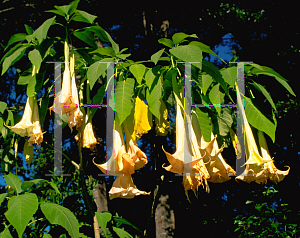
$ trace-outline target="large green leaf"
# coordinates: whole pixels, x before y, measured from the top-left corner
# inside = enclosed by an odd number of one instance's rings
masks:
[[[162,86],[161,77],[156,78],[158,79],[156,83],[154,81],[154,87],[152,84],[152,90],[147,89],[146,94],[147,101],[149,106],[149,109],[153,115],[157,117],[159,120],[160,116],[160,108],[161,104],[160,99],[162,95]]]
[[[221,70],[220,71],[220,72],[223,78],[230,86],[235,87],[235,83],[237,79],[237,67],[233,66],[235,67],[231,67]]]
[[[28,97],[31,97],[37,94],[41,90],[43,82],[44,77],[46,72],[44,71],[41,73],[37,73],[32,77],[30,79],[27,86],[27,90],[26,92]]]
[[[204,60],[202,62],[203,71],[207,73],[212,76],[212,77],[216,82],[220,83],[226,94],[228,93],[228,89],[226,84],[221,74],[217,68],[214,64],[208,61]]]
[[[9,230],[9,227],[6,227],[0,234],[0,238],[13,238]]]
[[[92,15],[84,11],[79,10],[75,10],[75,14],[72,18],[72,20],[77,21],[84,22],[92,24],[97,17],[97,16]]]
[[[5,214],[6,217],[9,222],[13,225],[17,232],[19,237],[22,237],[22,235],[28,223],[37,210],[38,208],[38,199],[36,195],[37,194],[31,193],[21,195],[12,197],[9,201],[8,204],[8,210]]]
[[[40,206],[43,213],[47,219],[51,224],[55,224],[60,225],[66,229],[71,237],[74,238],[78,238],[79,236],[79,225],[78,221],[73,213],[68,209],[59,205],[51,203],[42,203]]]
[[[31,27],[26,24],[24,24],[25,29],[28,35],[33,34],[34,31],[32,27]]]
[[[203,56],[202,55],[202,51],[196,46],[189,45],[185,45],[183,46],[179,46],[172,49],[170,49],[170,53],[177,57],[177,58],[186,62],[200,62],[198,63],[192,63],[192,64],[200,69],[201,69]]]
[[[113,57],[115,56],[115,53],[113,49],[111,48],[113,47],[101,47],[103,48],[99,48],[91,52],[89,52],[90,54],[95,53],[102,54],[100,55],[105,55]]]
[[[253,68],[251,71],[251,73],[255,75],[259,75],[261,74],[271,76],[273,77],[281,84],[294,96],[296,96],[292,89],[291,88],[286,81],[286,79],[284,78],[279,74],[272,69],[268,67],[264,66],[262,66],[260,67],[264,70],[260,70],[259,68]]]
[[[18,193],[21,193],[22,191],[21,187],[22,183],[20,179],[15,175],[10,172],[8,175],[3,175],[4,178],[6,183],[11,187]]]
[[[2,75],[7,71],[9,67],[19,60],[23,57],[25,52],[29,45],[23,45],[15,51],[10,55],[4,59],[2,67]]]
[[[102,63],[104,62],[97,61],[88,68],[87,75],[88,80],[89,78],[90,89],[92,90],[93,87],[96,82],[101,75],[106,71],[107,67],[107,63]]]
[[[0,206],[6,197],[7,197],[8,193],[2,193],[4,194],[0,194]]]
[[[106,234],[107,234],[106,227],[107,227],[107,223],[111,220],[112,216],[113,215],[109,213],[105,213],[95,212],[95,214],[97,218],[98,223],[104,232]]]
[[[87,30],[83,30],[85,31],[77,31],[73,33],[76,37],[89,45],[94,48],[97,48],[96,40],[92,32]]]
[[[27,35],[24,33],[18,33],[12,36],[11,37],[7,44],[7,45],[4,50],[6,50],[8,47],[16,42],[20,41],[25,40]]]
[[[155,66],[159,60],[165,49],[164,48],[155,53],[151,56],[151,60],[155,63]]]
[[[272,139],[273,143],[275,142],[275,136],[276,126],[259,111],[253,104],[250,98],[249,98],[245,96],[245,112],[248,120],[251,125],[257,129],[264,132]]]
[[[268,91],[261,85],[255,82],[253,82],[253,84],[257,90],[258,90],[264,95],[271,105],[275,111],[277,111],[276,107]]]
[[[42,58],[40,53],[37,49],[33,49],[35,50],[30,51],[28,55],[28,57],[32,64],[35,66],[36,70],[39,70],[42,62]]]
[[[173,46],[173,44],[172,40],[166,38],[162,38],[158,40],[159,43],[164,45],[170,48],[174,47]]]
[[[131,65],[129,68],[131,72],[136,79],[139,84],[141,84],[146,68],[143,64],[133,64],[135,65]]]
[[[17,82],[18,85],[27,85],[31,79],[32,77],[36,77],[31,75],[33,74],[28,74],[30,75],[26,75],[24,76],[20,75]]]
[[[153,73],[153,68],[149,68],[145,75],[145,78],[146,84],[148,88],[151,88],[154,78],[155,80],[155,75]]]
[[[7,104],[5,102],[0,101],[0,113],[4,113],[5,108],[6,110]]]
[[[46,117],[47,111],[48,113],[49,99],[49,93],[47,93],[42,99],[40,103],[39,116],[41,126],[42,124],[43,126]]]
[[[202,84],[202,91],[205,96],[206,94],[206,93],[209,87],[213,81],[212,77],[210,75],[206,74],[204,75],[200,75]]]
[[[118,114],[119,119],[121,125],[125,119],[129,116],[133,107],[133,103],[131,99],[134,93],[134,89],[135,81],[133,78],[127,78],[126,80],[118,82],[115,89],[115,110]]]
[[[223,136],[227,136],[228,132],[229,133],[231,126],[233,122],[233,119],[229,108],[223,108],[220,117],[218,117],[218,130],[220,135]]]
[[[2,117],[0,117],[0,134],[2,131],[3,125],[3,121],[4,122]]]
[[[183,41],[184,39],[189,37],[198,38],[197,35],[194,34],[190,35],[189,35],[185,33],[179,32],[180,33],[175,33],[172,37],[172,39],[175,45],[177,45]]]
[[[112,226],[114,232],[121,238],[133,238],[133,236],[132,236],[127,232],[124,230],[123,229]]]
[[[69,11],[71,7],[71,5],[55,6],[57,5],[53,6],[59,11],[63,13],[65,14],[63,15],[69,15]]]
[[[210,47],[200,42],[196,41],[193,41],[189,43],[189,45],[193,45],[199,47],[203,52],[211,54],[217,57],[225,63],[226,63],[225,61],[210,49]]]
[[[219,87],[220,85],[221,84],[216,84],[211,90],[209,94],[209,98],[212,103],[212,104],[219,105],[223,104],[225,94],[221,92]],[[215,107],[217,112],[218,112],[219,116],[221,112],[221,108],[220,106],[216,106],[218,107]]]
[[[55,20],[56,16],[53,17],[45,21],[33,34],[34,37],[36,37],[40,44],[44,39],[46,39],[48,31],[50,27],[53,23]]]
[[[201,132],[203,136],[205,141],[207,142],[211,141],[211,139],[212,125],[211,120],[208,113],[201,109],[197,107],[195,109],[198,120],[200,126]]]

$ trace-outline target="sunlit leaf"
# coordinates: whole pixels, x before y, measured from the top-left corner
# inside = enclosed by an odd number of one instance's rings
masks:
[[[136,79],[139,84],[141,84],[143,76],[145,72],[146,68],[144,65],[140,64],[133,64],[135,65],[131,65],[129,68],[131,72]]]
[[[24,33],[19,33],[15,34],[12,36],[11,37],[7,44],[7,45],[4,50],[6,50],[8,47],[16,42],[18,42],[26,39],[26,34]]]
[[[8,175],[6,175],[4,174],[3,176],[5,180],[5,181],[7,184],[8,185],[12,188],[18,193],[21,193],[22,191],[21,187],[22,183],[20,179],[15,175],[10,172]]]
[[[179,46],[172,49],[170,49],[170,53],[177,57],[177,58],[186,62],[191,62],[192,64],[200,69],[202,68],[202,64],[201,63],[203,58],[202,53],[202,51],[198,47],[190,45],[185,45],[183,46]],[[200,63],[195,63],[195,62],[199,62]]]
[[[156,65],[159,60],[165,49],[162,49],[152,55],[151,58],[151,59],[155,64]]]

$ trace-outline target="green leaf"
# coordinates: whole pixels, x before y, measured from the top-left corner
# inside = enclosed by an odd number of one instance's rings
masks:
[[[119,53],[119,48],[118,44],[116,44],[109,34],[102,28],[98,25],[95,25],[88,28],[88,29],[93,32],[98,36],[101,41],[106,42],[110,42],[115,52],[115,54]]]
[[[39,114],[40,124],[43,125],[45,120],[46,115],[48,111],[49,99],[49,93],[47,93],[46,96],[43,97],[40,104]]]
[[[6,110],[7,104],[4,102],[0,101],[0,113],[2,113],[3,115],[5,108]]]
[[[183,46],[179,46],[172,49],[170,49],[170,53],[177,57],[177,58],[182,60],[186,62],[200,62],[198,63],[192,63],[192,64],[200,69],[201,69],[203,56],[202,57],[202,52],[198,47],[190,45],[187,45]]]
[[[4,122],[2,117],[0,117],[0,133],[2,130],[3,126],[3,122]]]
[[[11,36],[10,40],[9,40],[7,45],[4,50],[6,50],[8,47],[16,42],[18,42],[24,40],[25,40],[27,35],[24,33],[18,33],[16,34],[12,36]]]
[[[157,52],[151,56],[151,60],[155,63],[155,66],[159,60],[165,49],[166,48],[162,49]]]
[[[275,141],[275,136],[276,126],[259,111],[253,104],[250,98],[249,98],[245,96],[245,110],[246,116],[250,124],[257,129],[266,133],[272,140],[274,144]]]
[[[46,39],[48,31],[50,27],[53,23],[55,20],[56,16],[53,17],[45,21],[33,34],[34,37],[36,37],[40,44],[44,39]]]
[[[34,31],[32,27],[31,27],[26,24],[24,24],[25,29],[28,35],[34,34],[33,33]]]
[[[150,89],[155,78],[155,75],[153,73],[153,68],[149,68],[146,74],[145,75],[145,79],[147,87]]]
[[[275,111],[277,111],[276,107],[268,91],[261,85],[255,82],[253,82],[253,84],[257,90],[258,90],[264,95],[271,105]]]
[[[51,238],[53,237],[49,234],[44,233],[43,236],[43,238]]]
[[[231,126],[233,122],[232,115],[230,113],[230,109],[228,108],[223,108],[220,117],[218,117],[218,124],[219,134],[222,136],[227,136],[228,132],[229,133]]]
[[[115,110],[118,114],[119,119],[121,125],[125,119],[129,116],[133,107],[133,103],[131,99],[134,93],[134,89],[135,81],[133,78],[127,78],[126,80],[118,82],[115,89]]]
[[[129,233],[122,229],[112,226],[114,232],[121,238],[132,238],[134,237],[129,234]]]
[[[56,185],[53,181],[49,182],[48,182],[51,187],[55,190],[57,194],[60,194],[60,191],[59,191],[57,186]]]
[[[67,5],[59,6],[55,5],[54,7],[59,11],[65,14],[62,16],[69,15],[69,12],[71,5]]]
[[[160,99],[162,95],[162,80],[161,76],[157,78],[157,83],[154,82],[151,89],[147,88],[146,95],[147,100],[149,107],[149,109],[153,115],[159,119],[160,117],[160,108],[161,104]]]
[[[7,197],[8,193],[2,193],[4,194],[0,194],[0,206],[6,197]]]
[[[97,218],[98,223],[104,232],[106,234],[107,234],[106,227],[107,227],[107,223],[111,220],[112,216],[113,215],[109,213],[105,213],[95,212],[95,214]]]
[[[284,78],[279,74],[272,69],[268,67],[264,66],[262,66],[260,67],[264,70],[260,70],[257,68],[253,68],[251,71],[252,74],[259,75],[261,74],[271,76],[273,77],[281,84],[294,96],[296,96],[292,89],[291,88],[286,81],[286,79]]]
[[[102,85],[98,90],[96,94],[93,98],[93,102],[94,106],[96,104],[101,104],[102,101],[104,97],[105,93],[105,89],[106,85]],[[98,108],[99,107],[92,107],[90,111],[90,114],[88,120],[86,124],[88,124],[92,119]]]
[[[12,187],[12,189],[18,193],[21,193],[22,191],[21,187],[22,183],[20,179],[15,175],[10,172],[8,175],[3,175],[4,178],[6,183],[11,187]]]
[[[119,59],[120,58],[124,60],[132,54],[118,54],[116,55]]]
[[[9,229],[8,225],[0,234],[0,238],[13,238],[9,230]]]
[[[213,104],[217,105],[221,105],[223,103],[225,94],[223,94],[220,90],[219,85],[220,87],[220,84],[216,84],[211,90],[209,94],[209,98],[212,103]],[[215,107],[215,108],[219,115],[220,115],[221,111],[221,107],[219,106]]]
[[[127,220],[121,217],[115,216],[113,216],[113,220],[117,223],[128,225],[129,225],[138,231],[140,231],[137,227],[132,224]]]
[[[42,62],[42,58],[40,52],[38,50],[34,49],[35,50],[30,51],[28,55],[28,57],[32,64],[35,66],[36,70],[39,70]]]
[[[75,56],[78,55],[84,59],[89,65],[92,65],[93,64],[93,60],[91,56],[89,54],[82,50],[76,49],[75,54]]]
[[[79,225],[78,221],[72,212],[68,209],[59,205],[51,203],[42,203],[40,206],[43,213],[47,219],[51,224],[55,224],[60,225],[66,229],[71,237],[74,238],[78,238],[79,236]]]
[[[89,45],[94,48],[97,48],[96,40],[92,32],[87,30],[83,30],[85,31],[77,31],[73,33],[76,37]]]
[[[142,79],[145,73],[146,67],[142,64],[133,64],[135,65],[131,65],[129,68],[131,72],[136,79],[139,84],[143,83],[142,82]]]
[[[34,215],[38,208],[38,199],[36,195],[37,194],[31,193],[21,195],[12,197],[9,201],[8,204],[8,210],[5,214],[5,215],[7,219],[14,227],[17,231],[19,237],[22,237],[24,231],[28,223],[32,218],[33,214]]]
[[[193,41],[188,44],[191,45],[199,47],[203,52],[211,54],[217,57],[225,63],[227,63],[215,53],[210,49],[210,47],[200,42],[196,41]]]
[[[212,77],[216,82],[220,83],[226,94],[228,94],[228,89],[226,84],[221,74],[217,68],[214,64],[208,61],[204,60],[202,62],[203,71],[207,73],[212,76]]]
[[[202,79],[202,90],[204,95],[206,95],[206,93],[209,87],[213,81],[212,77],[210,75],[204,74],[206,75],[201,75]]]
[[[33,74],[31,74],[24,76],[20,75],[17,82],[18,85],[27,85],[31,79],[32,77],[36,77],[31,75]]]
[[[97,61],[88,68],[87,75],[88,80],[89,78],[90,89],[92,90],[93,87],[96,82],[101,75],[106,71],[107,67],[107,63],[105,63]]]
[[[220,72],[223,78],[230,86],[235,87],[235,83],[237,79],[237,67],[234,66],[234,67],[227,68],[223,70],[220,70]]]
[[[23,45],[9,56],[4,59],[2,67],[2,75],[7,71],[9,67],[15,63],[23,57],[25,52],[28,47],[28,45]]]
[[[41,90],[43,82],[44,74],[45,76],[46,71],[41,72],[43,73],[37,73],[32,77],[30,79],[27,86],[27,90],[26,92],[28,97],[31,97],[36,95]]]
[[[210,142],[211,140],[212,125],[211,120],[208,113],[203,111],[204,110],[197,107],[195,109],[198,120],[203,137],[206,142]]]
[[[172,39],[175,45],[177,45],[182,42],[185,38],[190,37],[198,38],[195,34],[191,35],[188,35],[184,33],[180,32],[179,33],[175,33],[172,37]]]
[[[24,191],[34,185],[39,183],[40,182],[48,182],[47,180],[43,179],[33,179],[35,180],[25,181],[23,182],[21,186],[22,190],[24,190]]]
[[[164,45],[170,48],[174,47],[173,46],[173,44],[172,40],[166,38],[162,38],[158,40],[159,43]]]
[[[75,14],[72,18],[72,20],[77,21],[88,23],[92,24],[97,17],[97,16],[92,15],[84,11],[79,10],[75,10]]]
[[[47,10],[44,12],[51,12],[61,16],[65,17],[65,14],[60,10],[52,9],[54,10]]]
[[[111,48],[113,47],[101,47],[103,48],[98,48],[98,49],[88,53],[92,54],[97,53],[103,55],[111,56],[114,57],[115,55],[115,53],[113,49]]]

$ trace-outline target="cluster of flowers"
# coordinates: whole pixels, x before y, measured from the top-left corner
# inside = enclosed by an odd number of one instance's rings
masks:
[[[198,186],[202,185],[209,192],[208,182],[221,183],[230,180],[230,175],[237,174],[225,161],[221,154],[223,148],[219,149],[216,137],[211,133],[211,142],[206,142],[203,138],[196,113],[191,118],[187,116],[183,117],[179,103],[176,100],[176,152],[172,155],[162,148],[170,164],[168,166],[162,165],[165,170],[178,174],[183,174],[183,185],[187,196],[187,191],[191,190],[197,195]],[[142,135],[148,132],[152,127],[152,117],[147,105],[137,96],[131,115],[120,125],[117,115],[113,135],[114,150],[110,159],[104,164],[93,163],[104,173],[110,175],[118,175],[109,193],[109,199],[120,197],[125,198],[132,198],[138,195],[149,195],[150,193],[138,190],[134,184],[131,175],[137,170],[144,167],[148,163],[146,154],[139,149],[136,143]],[[253,134],[242,107],[245,133],[246,167],[244,173],[235,178],[247,182],[266,183],[268,179],[276,183],[282,181],[289,172],[290,168],[286,171],[281,171],[276,168],[270,156],[262,130],[258,132],[260,153],[256,144]],[[75,78],[75,57],[73,53],[69,64],[69,50],[68,45],[65,41],[65,67],[63,75],[62,90],[56,97],[53,106],[49,109],[60,115],[69,112],[68,125],[72,131],[73,127],[80,128],[83,123],[83,114],[79,106],[78,93]],[[30,137],[25,144],[24,150],[26,161],[30,164],[33,154],[32,144],[36,143],[38,145],[42,143],[43,137],[39,117],[37,102],[35,97],[28,97],[22,120],[14,126],[6,126],[17,134]],[[81,132],[81,147],[93,149],[97,142],[90,121]],[[156,129],[157,135],[167,135],[169,124],[167,119],[168,111],[162,101],[160,121],[156,119]],[[238,156],[238,140],[231,130],[234,146]],[[238,104],[242,106],[240,97],[238,97]],[[123,130],[125,131],[126,145],[125,144]],[[79,134],[74,138],[79,141]],[[36,74],[35,67],[32,74]],[[86,123],[89,118],[86,114]],[[190,162],[186,162],[188,156]],[[191,173],[185,173],[188,169]],[[239,96],[238,86],[236,88]]]

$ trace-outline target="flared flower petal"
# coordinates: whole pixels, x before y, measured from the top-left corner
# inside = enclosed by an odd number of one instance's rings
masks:
[[[192,155],[193,151],[189,152],[188,150],[187,137],[185,133],[184,122],[184,120],[180,110],[180,107],[178,103],[176,103],[176,151],[173,155],[165,151],[163,147],[162,148],[167,157],[168,161],[169,161],[170,165],[166,166],[163,163],[163,168],[167,170],[168,171],[179,174],[183,174],[184,172],[184,168],[191,170],[202,158],[199,152],[198,157],[196,155]],[[185,163],[184,156],[188,156],[192,157],[191,162],[186,162]]]
[[[30,145],[34,144],[34,143],[38,145],[42,143],[43,139],[43,135],[39,119],[39,115],[37,101],[35,97],[28,97],[22,118],[20,122],[13,126],[6,126],[10,129],[22,137],[28,136],[29,138],[28,142]]]
[[[131,175],[124,175],[122,176],[117,176],[114,182],[110,191],[109,192],[109,199],[111,200],[115,198],[121,197],[122,198],[131,199],[139,195],[150,195],[150,192],[140,191],[134,184]]]
[[[81,133],[82,137],[81,138],[81,144],[82,148],[91,148],[89,149],[93,150],[95,145],[98,144],[99,144],[96,139],[94,135],[92,124],[90,121],[85,127],[83,131]],[[77,141],[79,140],[78,135],[75,136],[75,137],[76,142]],[[86,123],[88,119],[88,118],[87,114],[86,117]]]
[[[288,170],[284,171],[278,170],[275,166],[273,161],[270,162],[268,162],[265,164],[265,168],[268,172],[268,179],[275,183],[281,182],[285,177],[286,176],[289,174],[290,168],[289,166],[285,166],[288,167]],[[258,136],[260,148],[261,149],[262,157],[267,159],[271,159],[271,158],[267,145],[264,135],[262,131],[258,131]]]

